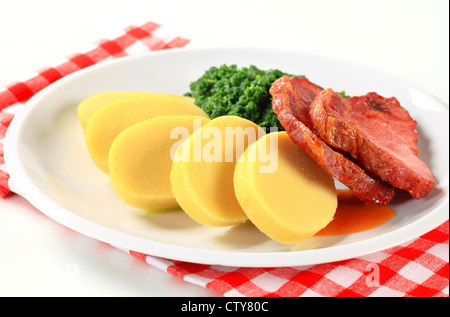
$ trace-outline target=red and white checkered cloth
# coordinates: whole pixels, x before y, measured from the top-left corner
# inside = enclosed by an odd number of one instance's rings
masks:
[[[274,296],[296,297],[301,296],[354,297],[358,296],[393,297],[449,297],[449,222],[447,221],[440,226],[418,238],[398,246],[358,258],[337,262],[309,266],[268,268],[246,268],[196,264],[159,258],[130,250],[123,250],[153,266],[165,271],[188,282],[204,287],[224,296],[245,296],[249,297]],[[36,93],[45,87],[63,77],[78,70],[106,60],[188,45],[191,41],[175,35],[164,27],[152,22],[137,26],[129,26],[121,34],[109,39],[98,42],[93,47],[76,54],[51,67],[46,67],[26,80],[14,83],[0,90],[0,197],[4,198],[13,193],[8,183],[9,175],[4,169],[2,140],[15,113],[26,105],[26,101]]]

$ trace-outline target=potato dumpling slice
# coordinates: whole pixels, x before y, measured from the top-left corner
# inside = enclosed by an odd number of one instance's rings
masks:
[[[113,91],[109,92],[103,92],[97,93],[88,97],[81,102],[78,106],[77,111],[80,122],[83,129],[84,130],[88,121],[93,114],[104,105],[124,98],[135,96],[150,94],[150,95],[159,93],[144,92],[138,91]]]
[[[247,149],[236,164],[234,176],[234,184],[237,199],[251,222],[261,231],[274,240],[286,244],[293,244],[309,238],[323,228],[333,219],[337,206],[337,194],[333,178],[327,173],[299,147],[291,140],[286,132],[275,132],[266,135],[250,146]],[[276,168],[266,169],[268,162],[272,164],[276,163]]]
[[[169,94],[162,97],[158,95],[139,95],[118,100],[104,105],[93,114],[87,123],[85,131],[85,140],[90,156],[98,168],[105,173],[109,174],[108,159],[109,149],[116,136],[125,129],[139,122],[160,116],[175,115],[190,115],[201,116],[209,118],[207,114],[199,107],[192,103],[190,99],[171,98]]]
[[[129,205],[141,209],[152,211],[171,209],[179,207],[171,190],[170,175],[172,160],[172,156],[181,140],[187,138],[196,129],[210,121],[206,118],[201,116],[161,116],[156,118],[143,121],[129,127],[121,132],[114,140],[111,146],[109,156],[110,176],[112,184],[119,197]],[[173,133],[180,129],[186,133]]]
[[[172,190],[181,208],[194,220],[203,225],[214,227],[229,226],[247,221],[247,217],[236,199],[233,184],[233,178],[235,163],[248,145],[266,133],[258,126],[249,120],[235,116],[223,116],[214,119],[195,132],[180,145],[175,156],[171,173]]]

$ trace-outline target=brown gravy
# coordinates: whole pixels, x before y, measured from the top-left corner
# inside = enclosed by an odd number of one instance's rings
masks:
[[[363,231],[375,228],[385,223],[394,217],[396,213],[393,209],[385,205],[381,205],[373,203],[366,203],[357,198],[355,194],[351,190],[343,189],[337,189],[338,199],[338,206],[333,220],[324,228],[314,236],[325,236],[344,235]]]

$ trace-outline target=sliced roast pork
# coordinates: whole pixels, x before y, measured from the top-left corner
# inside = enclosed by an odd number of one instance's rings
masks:
[[[314,99],[309,108],[309,120],[312,130],[324,141],[331,146],[351,154],[351,156],[360,162],[364,168],[386,181],[395,187],[407,190],[414,198],[418,199],[426,195],[435,186],[435,179],[429,168],[418,156],[416,122],[410,116],[407,110],[400,105],[396,98],[385,98],[375,93],[371,93],[360,97],[344,98],[329,88],[320,92]]]
[[[285,76],[274,82],[270,89],[270,93],[272,97],[272,104],[274,112],[276,113],[281,124],[293,141],[299,146],[321,166],[325,170],[339,181],[353,190],[356,195],[362,200],[368,202],[374,202],[382,204],[388,204],[393,198],[395,191],[392,186],[367,172],[356,163],[328,145],[323,141],[309,128],[310,124],[307,119],[310,104],[316,96],[322,89],[303,78],[291,77]]]
[[[309,128],[310,127],[309,118],[309,111],[310,105],[313,101],[316,96],[323,90],[323,88],[313,83],[306,78],[294,76],[290,78],[286,76],[278,83],[280,84],[287,85],[288,89],[285,92],[289,98],[291,107],[290,108],[294,116]]]

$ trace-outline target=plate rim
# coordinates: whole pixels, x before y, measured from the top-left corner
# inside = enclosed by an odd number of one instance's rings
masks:
[[[44,88],[27,101],[26,105],[16,114],[7,131],[4,142],[4,151],[5,165],[8,172],[13,189],[44,214],[57,222],[82,234],[110,244],[115,247],[143,253],[153,256],[175,260],[212,265],[236,266],[245,267],[276,267],[310,265],[339,261],[359,257],[395,246],[423,235],[448,220],[448,193],[432,211],[410,223],[394,230],[377,236],[346,244],[317,249],[296,251],[258,252],[232,251],[203,249],[160,242],[135,236],[108,228],[84,218],[72,212],[61,206],[46,195],[32,182],[27,180],[18,152],[18,137],[28,114],[32,111],[42,97],[65,83],[85,73],[117,63],[124,63],[130,60],[151,58],[155,55],[168,54],[182,54],[187,51],[260,50],[275,52],[282,52],[323,58],[337,62],[349,64],[386,75],[405,85],[421,92],[434,100],[443,110],[448,112],[449,108],[443,101],[420,88],[392,75],[355,63],[330,57],[298,51],[269,48],[223,47],[210,47],[206,48],[183,48],[157,51],[135,56],[127,56],[93,65],[80,70],[66,76]],[[139,244],[138,248],[129,249],[126,243],[117,243],[113,237],[118,235],[121,241],[133,241]],[[379,248],[365,248],[374,241],[384,241]],[[332,250],[329,255],[323,256],[325,250]],[[150,247],[144,252],[144,244]],[[412,230],[414,234],[408,234]],[[152,249],[151,254],[147,250]],[[223,255],[231,255],[230,258]]]

